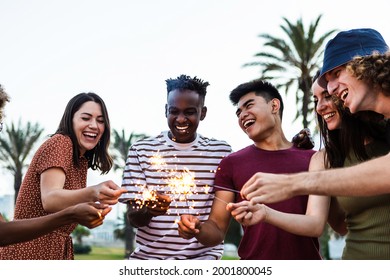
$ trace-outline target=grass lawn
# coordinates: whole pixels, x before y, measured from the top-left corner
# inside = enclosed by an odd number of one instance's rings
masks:
[[[91,253],[87,254],[76,254],[75,256],[75,260],[123,260],[124,258],[124,248],[120,248],[100,247],[92,247]],[[221,260],[233,260],[238,258],[236,258],[228,257],[224,256]]]
[[[75,260],[123,260],[124,258],[124,248],[120,248],[102,247],[94,247],[93,245],[91,252],[88,254],[76,254],[75,256]]]

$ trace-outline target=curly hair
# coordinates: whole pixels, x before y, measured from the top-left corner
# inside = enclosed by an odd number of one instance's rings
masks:
[[[8,95],[4,90],[4,89],[0,83],[0,122],[2,122],[4,114],[3,111],[6,104],[6,102],[8,102],[10,101],[10,97]]]
[[[167,95],[172,91],[177,89],[178,90],[191,90],[197,92],[204,102],[207,91],[207,87],[210,85],[208,82],[204,82],[203,80],[196,77],[196,76],[192,78],[190,76],[182,74],[183,75],[181,75],[174,79],[171,78],[166,80],[167,90]]]
[[[390,96],[390,51],[383,54],[376,52],[367,56],[357,56],[351,61],[347,65],[347,70],[351,75],[364,82],[368,84],[368,86],[381,91],[387,96]]]

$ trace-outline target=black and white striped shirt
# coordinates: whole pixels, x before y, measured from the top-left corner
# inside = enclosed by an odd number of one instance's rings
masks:
[[[172,200],[169,211],[164,215],[152,218],[151,222],[146,226],[138,228],[136,238],[136,248],[130,258],[135,259],[220,259],[223,252],[223,244],[213,247],[205,247],[194,238],[187,240],[180,237],[178,233],[176,221],[180,219],[180,214],[189,214],[196,215],[202,221],[206,221],[210,213],[214,195],[213,187],[215,172],[222,158],[231,153],[231,146],[225,142],[204,137],[198,134],[196,139],[191,143],[177,143],[170,140],[166,131],[155,137],[137,141],[129,150],[122,185],[129,191],[121,196],[120,201],[140,199],[144,189],[162,191],[170,195]],[[184,186],[179,184],[186,179],[190,180]],[[183,192],[176,192],[183,187],[188,190]]]

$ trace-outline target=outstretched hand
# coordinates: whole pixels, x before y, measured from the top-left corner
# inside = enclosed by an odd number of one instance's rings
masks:
[[[95,186],[97,190],[98,194],[97,196],[100,203],[105,204],[113,205],[119,202],[118,201],[118,200],[121,195],[122,194],[127,192],[126,188],[121,188],[116,184],[112,181],[110,180],[101,183]]]
[[[291,181],[288,175],[265,173],[259,172],[254,175],[246,182],[242,188],[240,193],[243,198],[247,200],[250,200],[252,204],[263,203],[273,203],[285,200],[290,198],[294,196],[292,188]]]

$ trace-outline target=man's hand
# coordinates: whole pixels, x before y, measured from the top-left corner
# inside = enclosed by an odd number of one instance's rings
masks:
[[[155,195],[155,199],[151,200],[146,203],[147,211],[153,216],[160,216],[165,214],[168,210],[171,202],[171,198],[167,195],[156,191]]]
[[[200,220],[196,217],[192,215],[181,215],[181,219],[178,223],[178,228],[179,236],[180,236],[185,239],[190,239],[194,237],[195,237],[195,235],[199,233]]]
[[[292,190],[292,183],[291,179],[288,175],[278,174],[264,173],[258,172],[249,179],[244,185],[240,192],[242,197],[247,200],[250,200],[252,204],[263,203],[273,203],[285,200],[295,196]]]
[[[292,141],[294,146],[298,148],[305,149],[310,149],[314,148],[315,144],[310,131],[308,128],[304,128],[297,134],[293,137]]]

